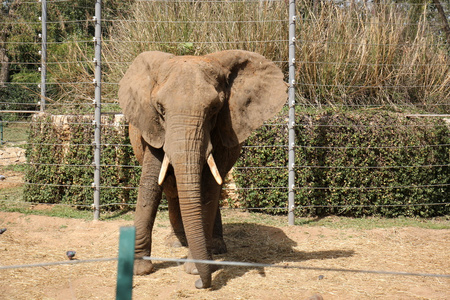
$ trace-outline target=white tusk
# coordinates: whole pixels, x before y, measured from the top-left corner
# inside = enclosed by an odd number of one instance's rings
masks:
[[[158,179],[158,185],[162,185],[163,181],[164,181],[169,164],[169,160],[167,156],[168,155],[165,155],[163,160],[160,172]]]
[[[219,185],[222,185],[223,182],[218,169],[215,162],[213,157],[211,153],[208,157],[207,161],[208,165],[209,166],[212,173],[216,181]]]

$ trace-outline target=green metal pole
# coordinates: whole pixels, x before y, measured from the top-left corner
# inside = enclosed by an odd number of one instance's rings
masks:
[[[133,275],[134,261],[135,239],[135,227],[121,227],[120,230],[119,246],[118,269],[117,281],[116,290],[116,300],[132,300],[132,289]]]

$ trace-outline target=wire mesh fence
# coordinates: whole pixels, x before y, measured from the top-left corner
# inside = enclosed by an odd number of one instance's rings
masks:
[[[99,192],[97,208],[110,209],[133,204],[136,197],[140,167],[133,156],[127,135],[126,121],[121,118],[117,98],[118,82],[135,56],[142,51],[157,50],[182,55],[198,55],[226,49],[241,49],[258,52],[274,61],[283,71],[294,95],[278,117],[266,123],[243,147],[243,154],[224,188],[227,207],[265,210],[274,213],[320,214],[333,213],[348,215],[384,214],[392,216],[403,214],[426,216],[448,214],[450,187],[449,125],[450,69],[445,23],[436,4],[382,1],[111,1],[102,4],[101,19],[93,4],[82,1],[46,1],[47,13],[43,21],[43,2],[7,1],[3,4],[0,49],[3,76],[0,83],[2,130],[2,143],[12,147],[27,148],[27,174],[25,178],[25,200],[43,203],[59,203],[92,208],[95,193]],[[9,165],[19,151],[1,156],[0,164]],[[23,129],[23,125],[31,126],[34,136],[18,135]],[[408,117],[408,114],[432,113],[434,117]],[[290,57],[289,48],[293,44],[296,56]],[[288,195],[293,196],[295,202],[288,205]],[[294,14],[288,14],[293,2],[295,6]],[[446,3],[442,3],[445,12],[450,9]],[[95,48],[100,45],[102,50],[96,54]],[[102,137],[96,141],[95,130]],[[289,176],[295,177],[295,182],[289,182]],[[294,37],[289,29],[293,24]],[[2,183],[9,183],[8,175]]]

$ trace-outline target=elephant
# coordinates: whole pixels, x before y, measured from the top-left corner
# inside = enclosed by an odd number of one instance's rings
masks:
[[[189,250],[188,258],[199,260],[212,260],[213,247],[213,231],[221,239],[221,219],[218,205],[223,179],[233,166],[240,153],[242,144],[253,131],[279,112],[287,100],[287,85],[284,81],[282,71],[271,61],[256,53],[242,50],[227,50],[200,56],[176,56],[172,54],[156,51],[143,52],[134,59],[119,83],[119,104],[129,124],[129,136],[135,155],[143,168],[139,183],[134,224],[136,228],[134,273],[139,276],[151,273],[154,268],[151,261],[138,259],[151,254],[152,230],[163,191],[169,203],[169,217],[175,233],[185,234]],[[196,288],[210,288],[215,267],[204,263],[185,263],[185,271],[201,276],[195,283]]]

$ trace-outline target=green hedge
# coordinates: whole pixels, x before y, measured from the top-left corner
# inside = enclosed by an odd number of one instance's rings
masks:
[[[331,214],[354,216],[381,215],[391,217],[400,215],[430,217],[449,213],[450,205],[417,205],[448,202],[450,198],[450,130],[444,120],[437,118],[415,118],[392,112],[373,110],[340,112],[325,111],[306,113],[298,112],[296,119],[296,179],[295,202],[297,206],[307,206],[296,210],[297,215],[312,215],[321,216]],[[237,189],[241,207],[252,208],[275,208],[287,206],[287,198],[288,174],[287,167],[275,168],[287,165],[287,128],[276,124],[287,124],[285,117],[277,117],[253,134],[246,143],[243,153],[237,164],[233,175],[238,186],[245,189]],[[264,169],[238,167],[265,166],[270,168]],[[278,209],[268,210],[272,212],[281,212]]]
[[[338,112],[337,111],[298,112],[296,123],[296,180],[295,201],[298,208],[295,214],[321,216],[331,214],[351,216],[379,215],[393,217],[400,215],[429,217],[449,214],[450,205],[421,205],[447,202],[450,197],[450,131],[448,125],[440,118],[409,118],[402,114],[376,110]],[[44,203],[62,203],[74,205],[91,205],[93,201],[93,134],[92,117],[80,116],[67,116],[70,127],[53,124],[51,116],[45,115],[33,120],[30,130],[27,153],[27,158],[30,164],[26,174],[26,186],[24,196],[26,201]],[[286,116],[276,117],[257,131],[249,138],[233,173],[234,180],[239,188],[235,192],[237,196],[228,198],[228,204],[246,208],[256,208],[273,213],[286,212],[275,208],[286,207],[288,178],[287,163],[287,139]],[[122,145],[129,144],[127,129],[122,123],[113,127],[115,121],[112,116],[102,120],[102,133],[101,204],[122,203],[135,203],[140,172],[131,147]],[[116,209],[118,205],[110,205],[107,209]]]
[[[61,122],[54,122],[55,116],[43,115],[34,118],[31,124],[26,154],[29,165],[25,176],[27,184],[25,189],[24,196],[25,201],[44,203],[59,203],[75,205],[86,205],[90,206],[93,202],[93,191],[92,187],[94,170],[93,162],[94,158],[94,137],[93,116],[66,116],[67,120],[66,126]],[[131,146],[122,146],[129,144],[127,128],[123,123],[115,124],[114,115],[102,118],[102,123],[107,125],[102,126],[101,171],[101,204],[122,203],[134,203],[138,191],[134,188],[127,189],[123,187],[137,187],[141,168],[135,168],[138,164],[134,157]],[[112,209],[117,206],[107,206],[107,209]]]

